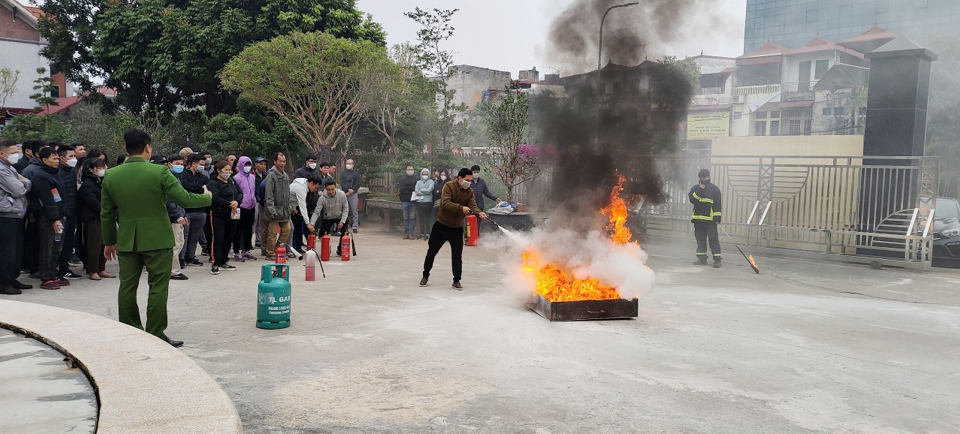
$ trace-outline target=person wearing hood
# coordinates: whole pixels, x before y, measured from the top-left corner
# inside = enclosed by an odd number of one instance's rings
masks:
[[[233,178],[243,194],[243,199],[240,205],[240,215],[239,226],[236,232],[236,238],[233,245],[236,261],[247,260],[257,260],[256,256],[251,252],[253,248],[253,235],[257,202],[256,198],[257,178],[252,160],[246,156],[242,156],[236,161],[237,172]]]
[[[413,165],[409,164],[405,166],[405,175],[399,179],[399,198],[403,213],[405,240],[416,240],[414,236],[416,217],[416,202],[412,201],[415,192],[418,179]]]
[[[59,275],[58,262],[65,234],[64,227],[64,222],[66,218],[66,206],[62,195],[63,185],[59,175],[60,158],[52,148],[45,148],[39,152],[39,158],[44,166],[33,175],[31,192],[32,196],[30,208],[35,215],[39,232],[39,277],[41,281],[41,288],[49,290],[56,290],[64,286],[69,286],[70,282]]]
[[[720,268],[722,257],[717,228],[721,221],[721,192],[719,188],[710,182],[710,173],[708,169],[703,169],[698,173],[699,183],[691,188],[688,198],[693,207],[693,211],[691,219],[694,226],[697,245],[697,260],[694,265],[707,265],[707,241],[714,259],[713,268]]]
[[[76,234],[78,203],[77,199],[78,183],[77,171],[78,159],[75,153],[75,148],[71,145],[61,145],[56,149],[60,160],[58,177],[59,175],[62,185],[61,195],[63,199],[65,214],[63,241],[58,263],[59,272],[61,277],[74,280],[83,278],[82,276],[73,272],[69,267],[70,259],[76,246]]]
[[[309,210],[307,198],[309,194],[317,192],[323,183],[320,176],[315,173],[311,173],[305,178],[295,178],[289,187],[290,191],[290,196],[296,201],[296,206],[293,211],[292,219],[294,220],[292,247],[302,253],[303,240],[307,227],[307,221],[311,215]]]
[[[15,168],[16,164],[23,160],[23,155],[15,142],[8,140],[0,141],[0,238],[7,244],[0,252],[0,294],[16,295],[21,294],[23,289],[31,289],[33,286],[23,284],[18,281],[22,264],[24,235],[23,218],[26,214],[27,202],[27,194],[32,186],[31,181],[18,173]]]
[[[102,181],[106,172],[106,162],[96,158],[86,160],[81,170],[82,183],[78,191],[78,219],[80,239],[80,245],[85,250],[84,265],[90,279],[97,281],[103,278],[115,278],[116,276],[105,271],[106,258],[104,252],[100,214],[102,194]]]
[[[435,181],[431,179],[429,169],[423,168],[420,172],[420,178],[417,182],[415,188],[417,213],[419,220],[420,234],[419,239],[428,240],[430,231],[432,226],[431,218],[433,206],[433,195],[435,188]]]

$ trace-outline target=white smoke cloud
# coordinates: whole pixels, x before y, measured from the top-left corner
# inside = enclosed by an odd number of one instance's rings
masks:
[[[483,245],[489,248],[501,249],[504,253],[502,260],[508,272],[504,280],[507,287],[516,292],[519,299],[524,302],[532,293],[534,285],[530,275],[522,271],[521,265],[523,252],[529,249],[537,250],[542,264],[549,263],[560,267],[579,279],[592,278],[617,289],[623,299],[641,298],[650,291],[655,281],[655,272],[645,266],[647,255],[638,244],[617,245],[599,231],[590,231],[586,235],[567,229],[545,230],[536,227],[531,233],[504,232],[502,237],[484,238]]]

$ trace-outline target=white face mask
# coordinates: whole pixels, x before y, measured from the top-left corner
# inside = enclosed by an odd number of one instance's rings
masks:
[[[412,170],[407,170],[406,172],[407,176],[411,176],[414,175],[415,172]]]
[[[243,171],[246,173],[250,173],[251,169],[252,169],[251,166],[248,165],[243,167]]]
[[[474,178],[478,178],[480,176],[480,172],[473,172],[473,174]]]
[[[440,178],[441,180],[445,181],[447,180],[447,176],[445,175],[441,175]]]
[[[207,164],[208,165],[212,164],[212,159],[210,158],[208,158],[205,160]]]
[[[351,170],[355,167],[353,165],[347,164],[349,165],[345,165],[346,170]]]
[[[76,166],[78,162],[79,161],[75,158],[72,158],[67,160],[66,165],[71,168],[77,167]]]
[[[218,174],[219,175],[221,179],[226,180],[230,178],[231,174],[232,173],[222,172]]]
[[[18,163],[24,155],[21,153],[16,153],[7,157],[7,160],[9,164],[14,165]]]
[[[422,174],[421,177],[423,180],[427,180],[429,179],[429,175],[425,174]]]
[[[102,178],[105,176],[106,170],[104,169],[98,169],[96,172],[96,176],[100,178]]]
[[[317,163],[310,163],[306,166],[308,167],[312,170],[315,170],[317,167]]]
[[[465,190],[470,188],[471,186],[471,181],[465,180],[465,179],[460,183],[462,188]]]

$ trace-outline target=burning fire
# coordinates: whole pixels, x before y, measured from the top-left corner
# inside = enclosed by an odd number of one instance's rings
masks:
[[[578,278],[570,271],[560,266],[549,263],[543,263],[540,253],[532,248],[524,252],[522,256],[522,263],[523,271],[532,277],[535,282],[535,291],[546,299],[552,302],[565,301],[620,299],[620,295],[616,288],[605,284],[596,278]],[[618,181],[610,193],[610,204],[600,211],[609,221],[606,227],[607,235],[614,244],[622,246],[630,242],[632,235],[626,224],[628,214],[627,205],[620,195],[626,178],[618,174]],[[639,243],[635,242],[638,247]]]

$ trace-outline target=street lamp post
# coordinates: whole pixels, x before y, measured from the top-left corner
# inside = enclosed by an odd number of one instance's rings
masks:
[[[604,22],[607,16],[613,9],[627,7],[637,5],[640,3],[638,2],[633,2],[617,5],[612,6],[607,9],[602,18],[599,33],[598,61],[598,72],[602,66],[602,54],[603,32],[603,28]]]

